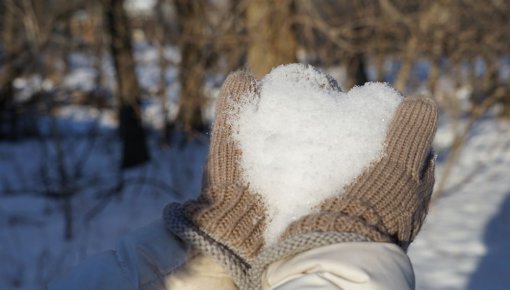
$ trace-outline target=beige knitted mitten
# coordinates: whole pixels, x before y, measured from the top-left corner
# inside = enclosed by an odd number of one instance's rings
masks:
[[[244,72],[237,72],[230,75],[225,82],[219,96],[202,193],[197,199],[181,204],[169,204],[165,210],[164,217],[170,230],[206,254],[212,257],[231,274],[237,286],[243,289],[257,289],[259,278],[267,265],[280,259],[317,247],[342,242],[365,241],[392,242],[406,250],[418,232],[426,215],[434,180],[434,156],[431,146],[437,123],[437,108],[432,100],[425,98],[405,98],[398,107],[388,128],[383,155],[349,185],[342,194],[323,201],[314,212],[299,219],[289,225],[277,244],[268,248],[264,247],[264,233],[267,224],[266,211],[262,198],[250,190],[247,183],[242,180],[240,162],[242,153],[233,137],[232,127],[239,114],[240,106],[259,97],[257,81],[250,75]]]
[[[406,97],[397,109],[391,123],[386,137],[385,150],[382,158],[374,164],[346,188],[345,192],[339,196],[328,199],[321,204],[318,213],[310,214],[291,224],[283,235],[283,239],[311,232],[341,232],[356,233],[375,241],[395,243],[405,250],[416,236],[426,216],[434,182],[434,156],[431,146],[437,123],[437,111],[436,104],[430,99],[424,98]]]
[[[263,244],[263,233],[265,226],[265,211],[260,197],[249,190],[247,184],[243,183],[240,176],[239,159],[242,153],[233,139],[231,121],[239,112],[239,105],[257,97],[257,81],[249,74],[245,72],[236,72],[231,74],[223,84],[218,101],[208,160],[205,170],[202,194],[195,200],[189,201],[181,205],[175,203],[168,205],[165,210],[164,217],[170,230],[197,248],[216,259],[219,263],[229,271],[238,285],[242,283],[250,261],[256,256]]]

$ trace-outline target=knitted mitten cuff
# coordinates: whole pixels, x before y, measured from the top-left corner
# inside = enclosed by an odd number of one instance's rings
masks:
[[[183,204],[184,215],[192,222],[213,239],[219,242],[230,249],[234,253],[247,262],[253,259],[263,245],[263,241],[262,237],[265,226],[265,212],[263,207],[263,203],[258,195],[250,192],[248,188],[239,184],[231,184],[231,185],[220,187],[210,187],[201,194],[198,199],[187,202]]]
[[[163,217],[167,227],[170,231],[181,239],[210,257],[213,259],[219,264],[230,274],[236,285],[247,285],[249,284],[247,272],[248,274],[249,265],[229,248],[213,239],[206,233],[189,221],[185,215],[185,211],[182,204],[172,203],[166,206],[164,210]]]

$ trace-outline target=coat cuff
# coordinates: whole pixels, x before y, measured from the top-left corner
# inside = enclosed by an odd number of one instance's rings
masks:
[[[395,289],[408,290],[414,290],[415,286],[414,274],[411,263],[407,255],[396,244],[386,243],[351,242],[335,244],[314,249],[274,263],[269,266],[262,276],[262,290],[316,289],[385,290]]]

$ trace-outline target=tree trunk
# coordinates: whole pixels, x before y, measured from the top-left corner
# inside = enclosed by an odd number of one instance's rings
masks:
[[[246,63],[247,47],[246,38],[247,34],[246,27],[246,12],[244,8],[244,1],[239,1],[231,0],[229,3],[228,10],[231,16],[231,22],[228,29],[228,34],[232,35],[235,41],[228,45],[224,45],[223,53],[226,57],[227,67],[228,71],[232,71],[237,70],[243,67]]]
[[[358,85],[360,86],[365,84],[368,80],[368,78],[365,69],[365,59],[363,53],[356,53],[348,60],[347,65],[347,88],[345,89],[349,89],[354,86]]]
[[[168,95],[166,77],[166,73],[170,64],[165,55],[165,41],[168,31],[164,19],[165,15],[159,10],[156,15],[158,22],[155,28],[155,44],[157,48],[158,52],[158,62],[160,71],[159,74],[159,84],[158,95],[160,99],[160,105],[162,109],[163,119],[163,127],[161,133],[160,146],[168,146],[170,138],[171,124],[169,118],[168,105],[168,101],[167,99]],[[158,5],[160,7],[164,6],[163,0],[159,0]]]
[[[119,129],[123,144],[122,161],[122,168],[130,168],[144,163],[149,160],[149,155],[145,136],[145,132],[142,126],[140,104],[140,95],[141,93],[136,75],[131,38],[131,32],[129,22],[123,6],[124,0],[103,0],[107,25],[110,33],[110,48],[114,63],[118,88],[117,93],[119,101]]]
[[[441,71],[440,68],[440,59],[439,57],[435,57],[431,59],[430,64],[430,68],[428,77],[427,84],[428,89],[433,97],[436,97],[436,87],[439,80]]]
[[[267,73],[274,67],[281,64],[291,63],[296,61],[296,41],[294,32],[292,28],[292,17],[294,14],[294,6],[292,0],[248,0],[247,5],[246,16],[247,28],[250,41],[248,51],[248,63],[249,67],[256,77],[261,77]]]
[[[94,86],[95,90],[102,90],[105,86],[105,75],[102,68],[105,45],[105,36],[103,32],[104,22],[104,5],[101,5],[101,3],[95,1],[91,1],[87,3],[87,12],[90,16],[90,22],[89,22],[91,38],[89,39],[92,41],[91,46],[90,55],[93,60],[92,66],[96,74],[94,80]]]
[[[411,35],[406,44],[406,46],[401,59],[401,66],[395,81],[394,86],[399,91],[404,92],[406,88],[407,82],[412,71],[413,64],[416,57],[418,46],[418,37],[414,35]]]
[[[179,110],[177,116],[176,124],[181,127],[184,131],[190,134],[198,131],[202,131],[205,127],[202,119],[202,106],[204,102],[203,88],[205,75],[206,58],[204,52],[204,33],[203,29],[204,9],[204,4],[200,1],[174,0],[177,13],[180,33],[180,42],[181,60],[179,68],[179,80],[181,84],[181,91],[179,101]]]
[[[17,44],[16,39],[17,27],[19,27],[19,23],[16,23],[16,16],[14,15],[12,7],[7,7],[7,5],[12,5],[12,2],[7,2],[0,6],[0,18],[2,31],[1,32],[3,52],[5,54],[4,71],[3,75],[0,75],[0,117],[0,140],[5,139],[15,140],[17,136],[17,113],[14,107],[14,80],[19,76],[21,71],[20,66],[16,64],[16,57]]]

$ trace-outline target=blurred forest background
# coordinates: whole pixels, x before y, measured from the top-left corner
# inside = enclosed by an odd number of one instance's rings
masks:
[[[462,238],[487,246],[483,231],[508,195],[510,187],[504,178],[510,165],[508,119],[510,115],[510,0],[440,0],[428,1],[410,0],[111,0],[0,0],[0,289],[39,289],[48,281],[89,254],[112,247],[119,236],[158,216],[166,201],[187,199],[200,189],[201,165],[207,153],[209,127],[213,117],[215,99],[221,84],[230,71],[247,68],[260,78],[278,64],[298,62],[314,65],[332,74],[345,90],[368,81],[385,81],[405,94],[431,96],[438,102],[441,110],[441,124],[436,145],[439,156],[433,207],[485,172],[486,176],[459,201],[464,204],[472,193],[474,204],[487,203],[487,183],[499,184],[501,193],[486,210],[471,209],[457,219],[466,221],[466,216],[479,217],[480,226]],[[468,259],[471,266],[437,283],[419,281],[438,260],[419,263],[431,255],[416,254],[419,289],[507,289],[503,288],[475,288],[488,277],[476,268],[491,251],[474,247]],[[497,176],[486,168],[499,163]],[[452,264],[459,264],[459,253],[452,255]],[[444,248],[433,257],[448,256]],[[481,280],[469,281],[477,272]],[[502,221],[510,221],[507,213]]]

